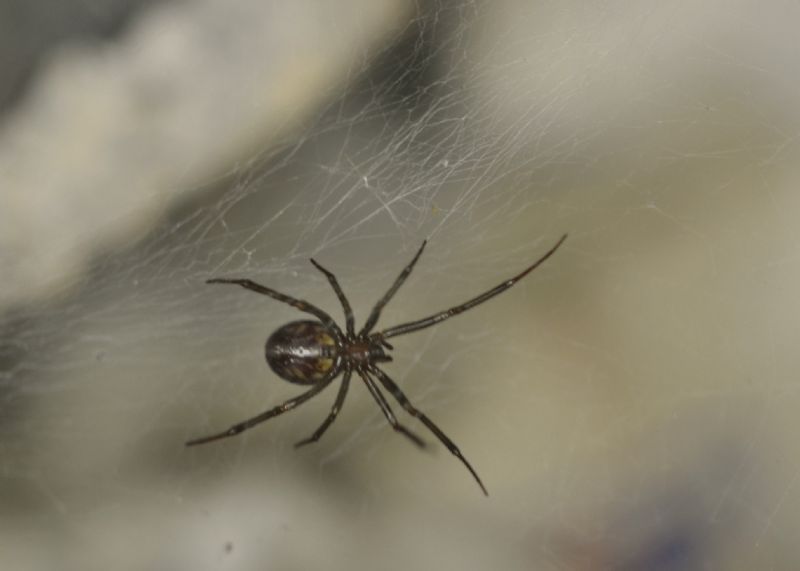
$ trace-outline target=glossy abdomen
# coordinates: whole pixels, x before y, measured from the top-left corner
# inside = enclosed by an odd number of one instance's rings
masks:
[[[325,378],[337,363],[339,357],[334,337],[321,322],[303,320],[291,322],[279,328],[268,338],[265,348],[265,354],[268,365],[278,376],[290,382],[301,384],[313,384]]]

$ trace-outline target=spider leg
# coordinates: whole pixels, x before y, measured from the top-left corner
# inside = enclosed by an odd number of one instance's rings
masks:
[[[420,256],[426,246],[427,240],[425,240],[410,263],[404,268],[393,284],[383,297],[378,301],[372,310],[364,326],[359,333],[359,336],[363,336],[369,333],[378,321],[383,308],[391,299],[410,274],[413,268]]]
[[[293,297],[286,295],[247,279],[237,279],[213,278],[205,282],[211,284],[215,283],[234,284],[239,285],[247,289],[265,295],[292,306],[299,310],[313,315],[319,319],[323,324],[341,337],[341,330],[330,315],[307,301],[297,299]]]
[[[333,422],[341,409],[347,393],[352,370],[348,369],[344,373],[343,379],[336,399],[332,408],[329,414],[324,421],[310,437],[300,441],[295,444],[296,448],[318,441],[327,429]]]
[[[417,331],[434,325],[470,309],[492,298],[508,289],[550,257],[561,245],[567,237],[566,233],[554,246],[539,259],[519,274],[505,281],[493,288],[462,304],[425,318],[391,327],[375,335],[379,340],[395,336],[402,335]]]
[[[422,439],[399,422],[394,415],[388,403],[376,384],[364,371],[359,370],[358,373],[364,381],[373,397],[376,401],[393,429],[409,438],[412,442],[421,448],[425,448],[425,443]]]
[[[320,265],[312,258],[310,260],[313,265],[325,275],[335,292],[343,308],[346,321],[346,328],[349,336],[354,336],[354,319],[353,312],[348,300],[340,286],[334,274]]]
[[[423,413],[414,407],[395,382],[379,368],[373,366],[368,370],[378,378],[381,383],[394,397],[403,407],[409,414],[419,419],[447,448],[447,449],[463,463],[472,475],[485,495],[489,495],[479,476],[457,447],[445,434],[440,428]]]
[[[336,376],[335,374],[319,382],[306,392],[294,397],[279,405],[247,420],[235,424],[226,430],[219,433],[191,440],[185,443],[186,446],[191,446],[208,443],[213,441],[235,436],[267,420],[293,409],[313,397],[327,387]]]

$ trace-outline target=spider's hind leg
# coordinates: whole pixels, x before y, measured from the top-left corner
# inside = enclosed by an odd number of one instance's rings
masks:
[[[298,448],[311,443],[317,442],[336,418],[342,407],[348,390],[349,383],[351,376],[351,372],[348,368],[344,374],[338,394],[329,414],[323,422],[311,436],[296,443],[294,448]]]
[[[335,377],[335,374],[319,382],[309,390],[274,407],[256,416],[236,424],[221,432],[207,436],[193,439],[185,443],[186,446],[194,446],[218,440],[235,436],[269,419],[282,414],[297,407],[317,394],[327,387]]]

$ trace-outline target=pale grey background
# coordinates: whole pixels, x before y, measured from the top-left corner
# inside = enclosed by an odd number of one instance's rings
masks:
[[[0,123],[0,272],[3,276],[0,370],[0,567],[28,569],[765,569],[793,569],[798,557],[795,534],[800,516],[796,362],[798,247],[796,4],[751,2],[605,3],[451,2],[192,2],[131,4],[118,25],[47,44]],[[269,372],[261,357],[265,336],[297,313],[245,291],[203,285],[211,275],[244,275],[340,312],[326,282],[306,261],[311,255],[336,272],[361,319],[426,236],[431,241],[413,276],[384,314],[384,325],[429,314],[490,287],[536,258],[565,231],[571,236],[557,256],[501,298],[436,328],[396,340],[395,361],[385,368],[458,444],[483,477],[492,496],[484,499],[466,471],[438,444],[422,454],[392,432],[362,386],[355,382],[340,418],[314,448],[292,449],[325,417],[334,389],[296,411],[228,442],[185,450],[181,443],[252,415],[298,392]]]

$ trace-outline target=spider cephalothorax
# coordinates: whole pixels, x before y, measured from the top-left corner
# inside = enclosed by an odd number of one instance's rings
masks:
[[[466,302],[422,319],[395,326],[373,333],[382,310],[409,275],[425,247],[425,241],[412,260],[403,270],[383,297],[376,303],[362,329],[356,334],[352,309],[335,276],[312,259],[311,263],[326,276],[343,308],[345,316],[345,331],[324,311],[309,303],[278,292],[247,279],[212,278],[206,282],[235,284],[285,303],[316,317],[318,321],[308,320],[294,321],[280,327],[268,338],[265,348],[266,359],[271,369],[283,379],[296,384],[311,385],[309,390],[254,417],[236,424],[223,432],[191,440],[185,445],[192,446],[234,436],[260,423],[294,408],[318,394],[341,374],[342,380],[338,394],[329,415],[311,436],[297,443],[298,447],[318,440],[335,419],[344,402],[353,371],[361,378],[393,428],[421,447],[425,445],[423,440],[397,420],[377,383],[388,391],[409,414],[419,419],[468,469],[484,493],[489,495],[479,476],[454,443],[423,413],[414,407],[398,386],[377,364],[393,360],[384,351],[393,349],[386,339],[429,327],[478,305],[508,289],[550,257],[566,239],[565,234],[549,251],[519,274]]]

